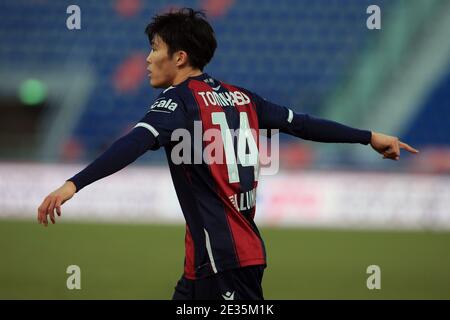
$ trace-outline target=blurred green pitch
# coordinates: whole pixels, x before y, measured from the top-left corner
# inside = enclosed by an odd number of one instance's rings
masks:
[[[31,222],[0,220],[0,299],[170,299],[175,285],[182,272],[184,253],[184,226],[137,225],[119,224],[80,224],[60,222],[47,228]],[[450,299],[450,232],[346,231],[261,228],[266,243],[269,265],[266,271],[263,284],[266,299]],[[66,285],[66,267],[73,264],[81,267],[81,290],[67,290]],[[381,266],[381,290],[368,290],[366,286],[366,268],[373,264]]]

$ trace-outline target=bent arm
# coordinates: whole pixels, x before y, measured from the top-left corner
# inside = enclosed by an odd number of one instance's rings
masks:
[[[156,140],[155,136],[148,130],[142,127],[135,127],[132,131],[115,142],[100,156],[84,169],[66,181],[72,181],[76,187],[76,192],[77,192],[86,186],[96,181],[112,174],[122,169],[133,162],[154,145]]]

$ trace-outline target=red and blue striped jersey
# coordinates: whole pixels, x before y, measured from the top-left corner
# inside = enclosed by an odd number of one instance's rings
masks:
[[[264,244],[254,220],[258,172],[256,163],[252,166],[238,162],[238,137],[234,138],[229,132],[240,129],[243,119],[247,128],[257,133],[259,129],[259,123],[256,102],[247,91],[215,80],[206,74],[196,77],[192,77],[177,86],[168,88],[161,93],[146,115],[137,125],[149,128],[155,134],[157,142],[153,148],[164,147],[166,152],[174,185],[186,221],[185,250],[185,277],[191,279],[203,277],[229,269],[253,265],[263,265],[267,263]],[[189,143],[183,142],[190,150],[183,150],[185,160],[182,164],[173,158],[180,155],[174,151],[181,141],[173,140],[174,132],[184,129]],[[257,148],[258,144],[258,135],[249,133],[246,138]],[[208,140],[208,134],[212,137],[216,132],[215,138],[223,141]],[[217,147],[211,153],[207,153],[208,147]],[[211,160],[208,155],[216,157],[216,161]]]
[[[204,73],[186,80],[163,91],[131,132],[118,140],[90,165],[68,180],[75,184],[77,192],[89,184],[122,169],[150,149],[165,148],[173,182],[186,222],[184,274],[186,278],[195,279],[230,269],[253,265],[266,265],[265,246],[254,220],[256,207],[256,192],[258,184],[260,137],[261,129],[273,129],[308,140],[323,142],[336,142],[368,144],[371,139],[371,131],[352,128],[339,123],[295,112],[288,108],[270,102],[247,90],[221,82]]]
[[[359,142],[368,144],[370,132],[353,129],[334,123],[341,128],[342,138],[336,130],[333,135],[322,131],[319,122],[331,124],[326,120],[315,119],[305,114],[295,114],[292,110],[269,102],[247,90],[221,82],[205,73],[196,77],[191,77],[180,84],[164,90],[145,116],[136,126],[148,127],[155,136],[157,141],[154,148],[164,147],[166,152],[174,185],[186,222],[185,251],[185,277],[191,279],[203,277],[229,269],[253,265],[266,265],[265,246],[254,220],[256,207],[256,192],[258,184],[259,161],[258,157],[260,129],[278,129],[282,132],[317,141],[328,142]],[[179,154],[173,151],[180,142],[172,137],[181,128],[187,133],[186,137],[190,151],[183,150],[185,162],[173,161]],[[205,161],[209,155],[216,156],[205,152],[214,142],[220,161]],[[215,133],[221,133],[215,136],[216,141],[207,139]],[[236,136],[231,135],[230,131],[239,132]],[[354,141],[349,140],[352,132]],[[316,125],[308,125],[315,121]]]

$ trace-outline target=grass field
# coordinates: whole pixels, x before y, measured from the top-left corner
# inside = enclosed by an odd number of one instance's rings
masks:
[[[0,220],[0,299],[170,299],[176,282],[182,273],[184,250],[184,226],[88,224],[60,223],[45,229],[36,223]],[[266,299],[450,299],[450,233],[414,232],[339,231],[294,229],[263,229],[262,234],[265,239],[268,253],[268,264],[263,283]],[[381,290],[368,290],[366,286],[366,267],[373,264],[381,266]],[[81,267],[81,290],[67,290],[66,285],[66,267],[73,264]]]

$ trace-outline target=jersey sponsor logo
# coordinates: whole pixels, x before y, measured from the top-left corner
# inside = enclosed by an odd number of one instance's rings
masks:
[[[244,93],[239,91],[229,92],[220,92],[220,93],[213,91],[202,91],[197,93],[203,100],[205,106],[215,106],[219,105],[223,107],[232,106],[237,106],[248,105],[250,102],[250,98]],[[215,90],[217,88],[212,88]]]
[[[164,112],[169,113],[175,111],[175,110],[178,106],[178,104],[171,99],[166,100],[157,99],[153,105],[151,105],[149,112],[153,111],[160,112]]]
[[[215,81],[213,81],[215,80],[211,78],[207,78],[203,80],[205,83],[214,84]]]
[[[225,300],[234,300],[234,292],[235,294],[234,290],[232,293],[228,291],[228,293],[227,291],[224,295],[223,293],[222,296],[224,299]]]

